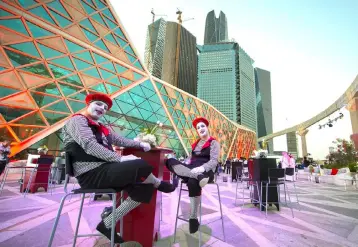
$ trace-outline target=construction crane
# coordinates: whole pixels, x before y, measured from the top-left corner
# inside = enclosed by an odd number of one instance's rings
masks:
[[[176,50],[175,67],[174,82],[174,86],[178,87],[178,79],[179,61],[180,43],[181,39],[181,27],[182,23],[186,21],[192,20],[195,18],[189,18],[183,21],[182,18],[182,11],[177,8],[176,14],[178,15],[177,19],[179,24],[177,30],[177,39]]]

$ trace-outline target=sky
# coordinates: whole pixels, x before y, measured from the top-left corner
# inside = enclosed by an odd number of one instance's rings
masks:
[[[228,22],[228,29],[229,39],[234,39],[255,61],[254,66],[267,70],[271,72],[271,80],[273,119],[273,128],[274,132],[290,127],[309,119],[325,109],[342,95],[358,74],[358,1],[354,0],[229,0],[222,1],[210,0],[133,0],[129,1],[117,0],[110,0],[139,55],[143,60],[147,27],[152,21],[151,9],[153,8],[158,18],[162,17],[168,21],[176,21],[176,12],[178,7],[182,12],[183,26],[196,36],[198,44],[203,44],[206,14],[214,9],[217,17],[222,10],[226,15]],[[344,115],[343,119],[337,121],[332,128],[318,129],[318,124],[327,123],[326,119],[311,127],[306,137],[308,150],[315,159],[323,159],[328,153],[328,149],[336,138],[348,138],[352,134],[349,113],[344,107],[341,111]],[[287,147],[285,135],[274,139],[275,150],[286,151]],[[338,116],[338,111],[331,118]]]

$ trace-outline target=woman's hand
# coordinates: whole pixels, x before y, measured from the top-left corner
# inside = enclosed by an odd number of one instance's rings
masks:
[[[121,156],[121,162],[123,162],[132,160],[141,159],[139,157],[132,155],[128,155],[124,156]]]

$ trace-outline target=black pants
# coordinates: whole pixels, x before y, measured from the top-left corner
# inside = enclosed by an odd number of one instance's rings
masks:
[[[181,165],[191,169],[201,166],[201,164],[188,164],[190,165],[181,162],[175,159],[169,159],[166,161],[166,165],[168,169],[169,170],[183,180],[183,182],[187,184],[189,193],[189,197],[193,197],[200,196],[201,194],[201,188],[197,179],[193,178],[185,177],[178,174],[174,172],[173,166],[177,165]],[[208,175],[210,179],[209,182],[212,182],[214,178],[214,172],[211,170],[207,172],[202,173],[205,175]]]
[[[229,174],[231,173],[231,167],[227,167],[226,173]]]
[[[153,167],[143,160],[140,159],[116,163],[118,162],[109,162],[104,164],[77,177],[79,183],[81,188],[94,189],[105,189],[112,188],[119,192],[125,190],[134,201],[148,203],[150,202],[154,189],[153,184],[143,184],[142,182],[151,174]]]
[[[0,176],[2,174],[5,169],[7,162],[6,160],[3,161],[2,159],[0,162]]]

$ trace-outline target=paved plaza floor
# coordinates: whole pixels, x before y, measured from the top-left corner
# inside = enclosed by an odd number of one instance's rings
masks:
[[[347,191],[342,187],[322,183],[318,184],[306,181],[303,176],[297,183],[300,206],[293,202],[295,218],[292,218],[291,212],[287,207],[283,207],[279,212],[274,208],[270,209],[267,217],[256,208],[247,204],[243,209],[239,206],[235,206],[235,183],[222,182],[222,174],[219,178],[226,235],[226,239],[224,243],[220,220],[202,227],[203,246],[223,247],[236,246],[245,246],[249,247],[260,246],[268,247],[273,246],[322,246],[326,247],[341,246],[358,246],[358,191],[352,187],[348,187]],[[25,199],[19,192],[19,185],[16,181],[16,174],[11,174],[10,179],[0,197],[0,247],[7,247],[25,246],[30,247],[46,247],[61,197],[64,195],[62,186],[57,187],[52,195],[48,193],[29,194]],[[165,194],[163,198],[163,220],[161,224],[160,240],[155,245],[156,247],[175,246],[193,247],[198,245],[198,234],[191,235],[188,231],[188,224],[180,221],[177,233],[177,243],[172,243],[176,210],[178,199],[178,190],[171,194]],[[53,246],[59,247],[72,246],[72,240],[78,213],[79,197],[74,196],[70,201],[66,202],[54,242]],[[111,201],[103,200],[94,202],[86,200],[80,227],[80,233],[87,233],[93,231],[99,221],[103,207],[109,205]],[[215,185],[207,185],[203,192],[203,223],[219,218],[218,198]],[[103,237],[78,239],[77,246],[110,246],[107,240]],[[189,213],[189,199],[186,194],[181,201],[180,211],[184,214]],[[121,246],[127,247],[142,246],[135,243],[129,243]],[[295,202],[295,197],[291,198]]]

